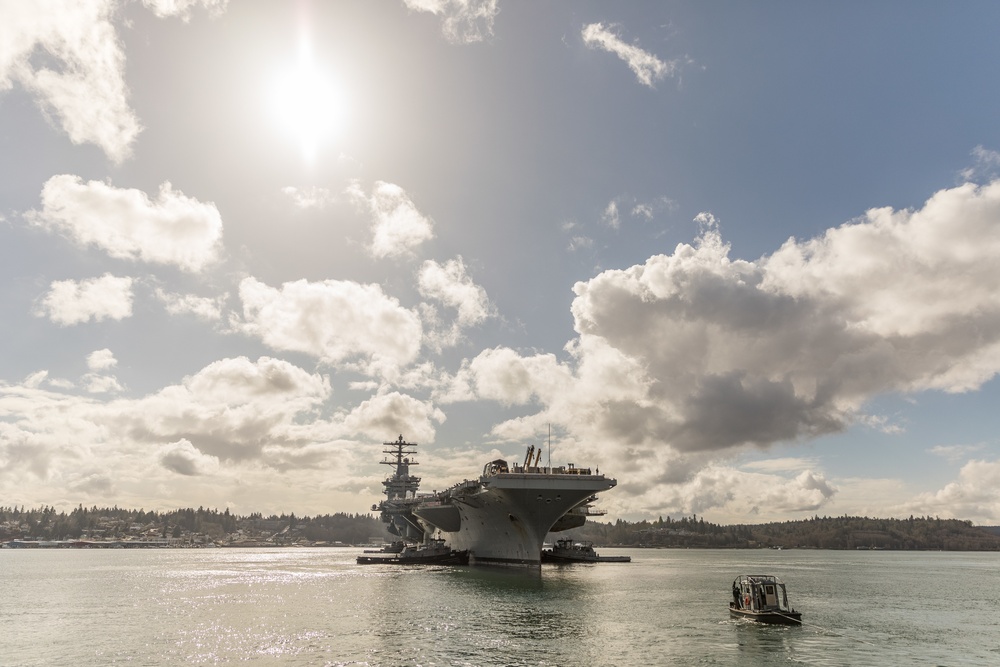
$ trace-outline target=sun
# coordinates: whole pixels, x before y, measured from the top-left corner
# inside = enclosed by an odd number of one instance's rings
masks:
[[[303,44],[298,63],[275,74],[270,90],[270,104],[271,110],[282,131],[298,143],[303,158],[310,161],[315,159],[321,147],[335,138],[342,132],[346,117],[346,101],[343,91],[335,85],[333,77],[315,64],[311,58],[307,44]]]

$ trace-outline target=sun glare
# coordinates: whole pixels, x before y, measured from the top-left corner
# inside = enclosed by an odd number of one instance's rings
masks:
[[[315,65],[309,55],[308,48],[304,46],[298,64],[281,72],[276,76],[270,92],[272,110],[283,131],[298,143],[303,157],[310,161],[314,159],[322,145],[334,139],[343,128],[346,113],[344,95],[334,84],[331,77]]]

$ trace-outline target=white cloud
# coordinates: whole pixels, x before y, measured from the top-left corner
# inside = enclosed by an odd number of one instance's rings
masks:
[[[221,248],[222,219],[214,204],[200,202],[172,189],[170,183],[164,183],[155,202],[140,190],[115,188],[102,182],[92,181],[85,183],[76,175],[57,175],[48,180],[42,191],[42,210],[29,212],[26,217],[43,228],[64,233],[82,246],[94,245],[116,258],[175,265],[184,270],[198,272],[217,259]]]
[[[553,354],[538,354],[530,356],[522,356],[508,348],[497,348],[483,351],[471,361],[468,367],[478,398],[494,400],[506,405],[525,405],[535,398],[541,398],[547,402],[554,402],[561,392],[571,387],[570,371],[565,365],[561,365]]]
[[[981,187],[966,185],[937,193],[918,211],[871,210],[866,216],[806,242],[789,241],[772,255],[753,262],[732,259],[711,214],[699,215],[702,232],[694,245],[679,244],[672,254],[652,256],[644,264],[603,273],[576,286],[572,310],[578,337],[567,346],[573,364],[539,363],[538,357],[505,350],[486,351],[467,366],[455,382],[482,398],[515,405],[537,400],[541,410],[497,425],[493,434],[503,437],[536,433],[551,422],[581,447],[598,442],[620,462],[636,456],[659,474],[674,476],[681,452],[694,473],[721,453],[749,445],[763,447],[838,432],[859,421],[885,429],[885,423],[864,415],[865,402],[883,393],[940,390],[955,392],[973,390],[1000,372],[1000,212],[1000,181]],[[832,498],[833,487],[816,475],[798,478],[788,506],[813,507],[819,498]]]
[[[431,13],[443,19],[443,31],[448,40],[454,43],[474,43],[492,36],[494,20],[499,10],[498,0],[403,0],[405,5],[411,10]]]
[[[87,366],[91,371],[96,372],[107,370],[116,366],[118,362],[115,358],[111,350],[106,348],[92,352],[87,358]]]
[[[122,386],[114,376],[106,373],[118,363],[110,349],[105,348],[91,353],[87,358],[87,365],[90,372],[84,375],[82,380],[84,388],[87,392],[94,394],[111,393],[122,391]]]
[[[365,435],[371,438],[386,438],[395,433],[405,434],[408,441],[432,442],[435,434],[435,423],[445,422],[445,414],[431,404],[397,392],[383,393],[363,402],[346,416],[344,423],[349,432]]]
[[[315,186],[301,187],[287,186],[282,189],[282,193],[290,197],[297,208],[304,209],[314,209],[321,210],[334,203],[337,199],[332,192],[327,188]]]
[[[681,463],[655,456],[645,464],[628,473],[628,479],[615,493],[602,497],[602,505],[619,514],[636,513],[643,517],[665,514],[680,515],[710,513],[725,523],[756,523],[770,520],[774,517],[815,512],[832,504],[840,492],[821,473],[810,469],[802,470],[794,477],[782,476],[781,471],[747,472],[701,459],[686,475],[669,478],[657,478],[656,473],[664,465]],[[615,471],[619,473],[620,467],[616,460]]]
[[[277,359],[221,359],[180,382],[140,399],[95,400],[94,396],[46,391],[29,385],[13,386],[0,382],[0,488],[15,489],[19,501],[33,506],[69,496],[85,504],[104,502],[111,493],[120,504],[164,508],[240,500],[248,512],[263,507],[309,507],[313,496],[324,498],[312,508],[320,511],[348,478],[345,466],[354,465],[353,443],[337,438],[346,431],[343,423],[324,420],[318,414],[332,393],[328,379]],[[184,482],[184,478],[211,475],[212,484]],[[297,470],[294,485],[274,471]],[[340,493],[337,502],[349,501]]]
[[[372,215],[372,243],[368,250],[374,258],[395,258],[412,254],[414,248],[424,242],[433,238],[433,224],[431,220],[420,213],[405,191],[397,185],[378,181],[374,186],[370,197],[365,195],[359,183],[353,182],[346,192],[356,203],[364,206]]]
[[[458,321],[463,327],[478,324],[492,315],[493,310],[485,290],[480,286],[476,285],[468,275],[462,258],[458,257],[442,265],[430,260],[424,262],[419,272],[418,281],[419,291],[424,297],[434,299],[458,311]]]
[[[585,26],[582,31],[582,36],[585,44],[589,47],[602,49],[616,55],[623,60],[636,75],[640,83],[652,88],[657,81],[674,74],[678,67],[678,61],[664,61],[635,45],[626,43],[617,35],[612,26],[606,27],[601,23],[593,23]]]
[[[18,84],[35,97],[44,112],[55,117],[74,144],[92,143],[98,146],[116,163],[128,157],[133,143],[140,131],[140,125],[128,102],[128,90],[124,79],[125,57],[111,19],[119,4],[113,0],[81,0],[70,2],[55,0],[35,0],[31,2],[5,0],[0,7],[0,93]],[[34,57],[40,50],[51,57],[42,64]]]
[[[97,373],[88,373],[83,378],[83,387],[88,393],[95,394],[104,394],[120,392],[123,388],[117,378],[111,375],[105,375]]]
[[[977,522],[994,524],[1000,521],[1000,461],[974,460],[967,463],[961,468],[958,480],[950,483],[937,492],[920,494],[907,504],[904,510],[913,514],[970,520]]]
[[[229,0],[142,0],[143,4],[153,12],[158,18],[176,17],[185,22],[189,21],[195,7],[202,4],[212,16],[218,16],[224,12]]]
[[[257,336],[273,349],[303,352],[335,365],[359,359],[366,363],[370,372],[394,372],[415,360],[420,350],[423,335],[420,319],[414,312],[401,306],[397,300],[386,295],[378,285],[363,285],[355,282],[330,280],[319,282],[297,281],[283,284],[280,289],[272,288],[252,278],[245,278],[240,285],[240,297],[243,303],[244,331]]]
[[[295,449],[309,442],[297,436],[296,422],[302,417],[315,418],[317,409],[330,396],[329,380],[324,376],[309,373],[284,361],[263,357],[253,362],[244,357],[215,361],[178,385],[168,387],[142,400],[108,404],[109,413],[122,415],[112,420],[134,438],[150,442],[171,442],[184,438],[202,453],[226,460],[267,459],[266,447]]]
[[[217,457],[205,454],[200,451],[186,438],[163,446],[158,450],[160,464],[168,470],[181,475],[190,476],[204,475],[216,471],[219,467],[219,461]]]
[[[46,316],[57,324],[65,326],[83,323],[92,319],[99,321],[106,319],[120,320],[132,316],[132,279],[128,277],[116,277],[108,273],[100,277],[77,282],[73,280],[55,281],[51,283],[49,292],[42,298],[36,309],[36,316]]]
[[[198,318],[207,321],[216,321],[220,320],[223,305],[229,294],[224,294],[216,298],[201,297],[189,294],[179,294],[167,292],[161,288],[157,288],[154,293],[163,303],[168,313],[172,315],[193,315]]]

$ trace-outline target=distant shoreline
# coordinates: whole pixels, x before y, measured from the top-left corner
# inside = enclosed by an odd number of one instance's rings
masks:
[[[277,544],[265,542],[256,542],[192,544],[165,544],[148,541],[79,541],[12,540],[0,543],[0,549],[25,550],[75,549],[80,550],[103,549],[223,549],[241,548],[256,549],[290,549],[311,548],[350,549],[371,548],[379,545],[362,545],[319,543],[304,544],[300,543],[286,544]],[[640,545],[602,545],[596,544],[595,548],[606,549],[666,550],[764,550],[847,551],[937,552],[961,553],[966,552],[989,553],[999,549],[959,549],[925,548],[899,549],[879,547],[860,547],[848,548],[803,546],[797,547],[733,546],[726,547],[706,546],[662,546]]]

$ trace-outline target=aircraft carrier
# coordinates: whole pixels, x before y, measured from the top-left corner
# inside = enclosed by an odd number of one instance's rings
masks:
[[[410,474],[410,468],[415,465],[416,443],[405,442],[400,434],[398,441],[382,443],[385,457],[381,463],[392,467],[394,473],[383,482],[386,498],[372,508],[388,526],[389,531],[400,538],[397,548],[412,554],[412,562],[427,562],[431,556],[420,558],[420,544],[432,545],[440,552],[442,543],[449,548],[444,551],[451,557],[460,556],[471,564],[540,566],[543,541],[547,534],[582,526],[588,517],[604,514],[591,508],[597,493],[613,488],[617,482],[599,472],[569,464],[561,467],[539,466],[542,449],[529,446],[523,463],[510,463],[501,459],[488,462],[478,479],[463,481],[443,491],[428,494],[419,492],[420,477]],[[368,557],[367,562],[378,562]]]

